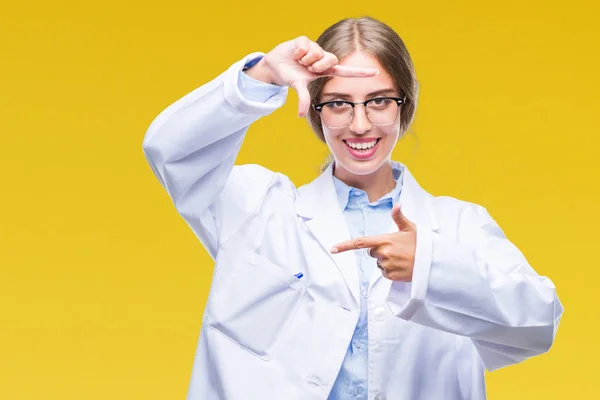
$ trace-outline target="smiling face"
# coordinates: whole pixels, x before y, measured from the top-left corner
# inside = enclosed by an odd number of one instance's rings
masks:
[[[352,175],[369,175],[374,173],[391,158],[391,154],[400,134],[400,112],[393,103],[396,117],[391,124],[382,125],[371,122],[367,116],[363,105],[355,105],[353,113],[353,118],[347,127],[328,127],[322,118],[322,126],[325,140],[335,159],[335,166]],[[369,99],[386,96],[391,97],[401,97],[391,77],[383,68],[377,59],[365,53],[357,51],[341,60],[340,65],[359,67],[378,68],[380,74],[373,77],[363,78],[350,78],[334,77],[325,83],[320,96],[320,103],[336,100],[344,100],[354,102],[361,102]],[[374,110],[382,104],[382,100],[376,100],[368,105]],[[372,111],[371,118],[375,120],[375,116]]]

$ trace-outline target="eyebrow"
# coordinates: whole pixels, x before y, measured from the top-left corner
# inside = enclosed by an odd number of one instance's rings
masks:
[[[328,98],[337,98],[348,99],[352,97],[348,94],[336,92],[328,92],[321,95],[321,101],[326,101],[323,99]],[[398,92],[394,89],[391,88],[387,89],[383,89],[372,92],[368,94],[367,93],[367,98],[370,98],[374,96],[385,95],[387,95]]]

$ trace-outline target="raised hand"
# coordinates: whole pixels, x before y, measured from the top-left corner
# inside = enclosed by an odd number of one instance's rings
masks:
[[[325,51],[317,44],[305,36],[301,36],[293,40],[281,43],[268,53],[253,67],[246,71],[248,75],[259,80],[276,85],[292,87],[297,93],[299,99],[298,110],[298,115],[303,118],[308,113],[310,105],[310,97],[307,87],[308,83],[320,77],[331,76],[347,77],[351,78],[370,77],[378,74],[379,70],[372,68],[363,68],[338,65],[339,59],[333,54]]]

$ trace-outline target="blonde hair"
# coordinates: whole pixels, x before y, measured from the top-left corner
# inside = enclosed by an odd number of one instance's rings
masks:
[[[323,50],[334,54],[341,60],[357,51],[366,53],[376,58],[385,70],[391,77],[401,97],[406,97],[406,104],[402,105],[400,113],[400,137],[404,136],[413,120],[415,114],[419,89],[412,60],[404,43],[397,33],[389,26],[371,17],[366,16],[359,18],[350,18],[344,19],[327,28],[318,38],[316,42]],[[325,142],[321,121],[319,113],[311,107],[307,116],[307,121],[320,141]],[[325,77],[314,80],[308,84],[308,89],[313,102],[318,103],[323,87],[330,77]],[[322,169],[332,160],[331,155]]]

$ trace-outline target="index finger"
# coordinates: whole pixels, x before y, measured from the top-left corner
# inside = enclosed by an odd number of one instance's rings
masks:
[[[387,242],[384,236],[372,236],[370,237],[362,237],[351,240],[346,241],[336,244],[331,250],[331,254],[340,253],[345,251],[366,248],[375,248]]]
[[[353,67],[349,66],[336,65],[318,75],[323,76],[327,76],[350,77],[371,77],[379,74],[379,69],[374,68]]]

